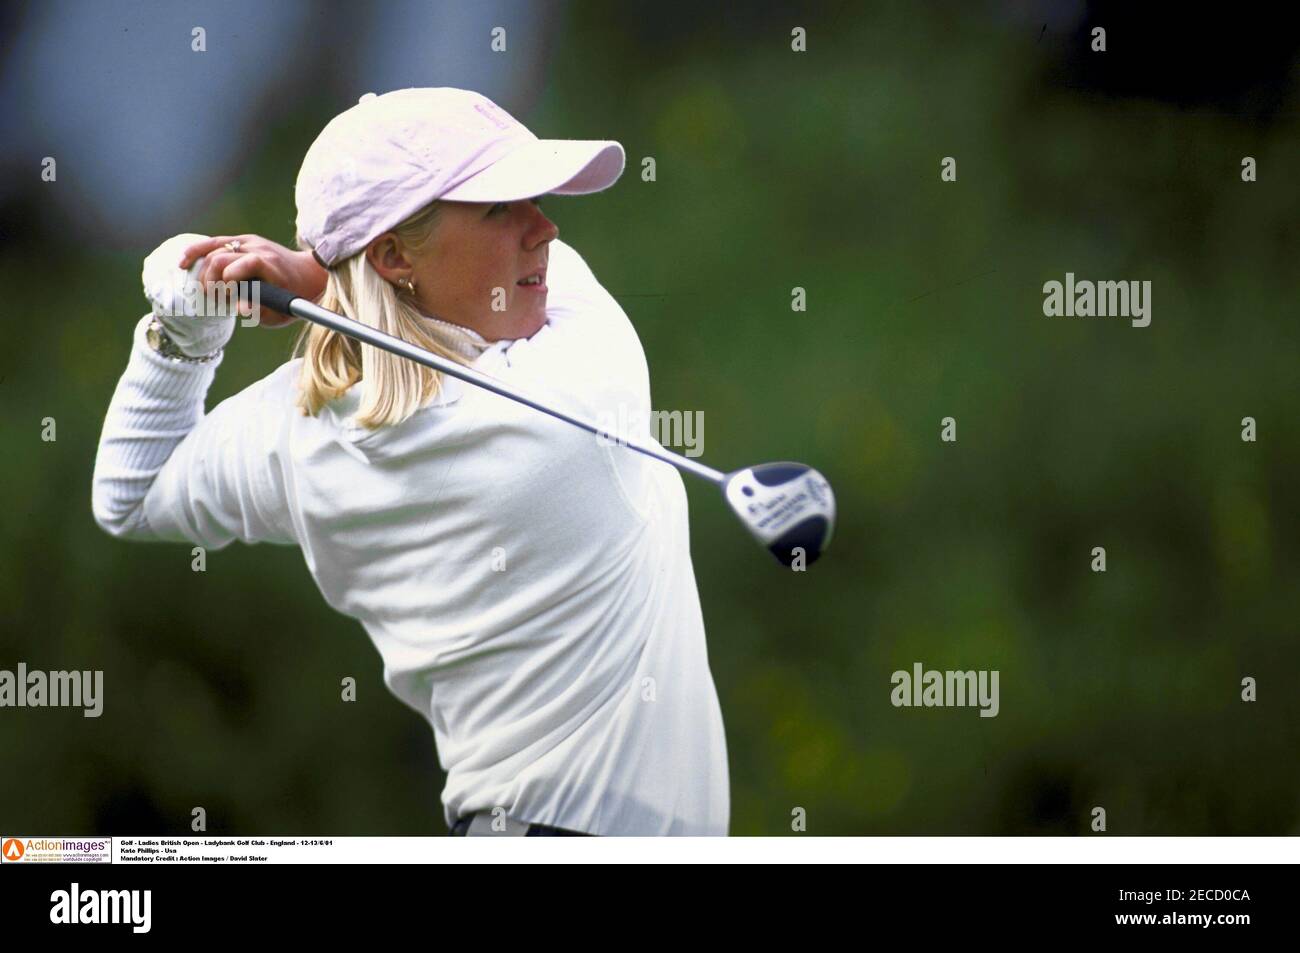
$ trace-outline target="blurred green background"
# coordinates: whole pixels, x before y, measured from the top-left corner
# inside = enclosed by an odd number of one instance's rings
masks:
[[[1086,18],[1065,30],[1017,5],[629,6],[587,2],[559,7],[535,108],[514,113],[542,137],[618,138],[629,153],[625,177],[606,194],[547,200],[548,213],[637,325],[649,360],[655,408],[704,412],[704,459],[719,469],[766,459],[804,459],[833,481],[841,513],[832,551],[807,574],[784,573],[756,549],[705,484],[689,480],[693,555],[729,747],[733,835],[789,834],[792,810],[805,808],[809,834],[1088,834],[1092,807],[1105,807],[1110,834],[1300,834],[1300,673],[1296,260],[1300,237],[1295,49],[1268,50],[1278,70],[1250,88],[1183,90],[1202,53],[1137,45],[1115,14],[1108,53],[1089,55]],[[317,130],[356,96],[304,92],[249,149],[221,195],[137,248],[102,249],[48,217],[39,195],[7,204],[0,273],[5,288],[0,471],[9,505],[0,522],[0,668],[104,669],[105,711],[0,709],[0,825],[9,833],[185,834],[193,806],[206,807],[209,833],[435,834],[445,832],[431,729],[383,689],[379,660],[360,625],[325,606],[295,548],[229,546],[191,573],[189,547],[115,542],[91,518],[90,481],[101,424],[141,313],[140,259],[170,234],[255,232],[291,244],[296,167]],[[1043,316],[1042,285],[1070,271],[1080,278],[1152,280],[1152,323]],[[999,669],[1001,710],[892,708],[890,674],[920,661],[929,669]],[[210,393],[209,408],[287,360],[292,332],[239,331]],[[1220,77],[1263,56],[1249,44],[1218,49]],[[808,27],[808,53],[790,52],[791,26]],[[339,702],[340,678],[358,679],[358,702]],[[1242,183],[1239,162],[1256,157],[1260,181]],[[1090,572],[1092,547],[1106,547],[1108,572]],[[942,157],[957,158],[958,181],[940,182]],[[1240,700],[1244,676],[1258,678],[1258,702]],[[1257,419],[1258,442],[1241,441],[1242,417]],[[793,287],[807,289],[807,312],[790,311]],[[39,439],[45,416],[57,418],[57,442]],[[939,440],[945,416],[957,419],[957,442]],[[640,180],[643,157],[656,158],[657,182]]]

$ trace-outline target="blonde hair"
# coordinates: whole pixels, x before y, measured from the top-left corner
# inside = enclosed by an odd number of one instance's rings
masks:
[[[359,381],[362,385],[361,400],[354,420],[370,430],[401,423],[441,391],[442,373],[313,323],[305,322],[293,349],[293,357],[303,357],[296,403],[304,415],[316,415],[327,403],[338,398]],[[442,345],[428,330],[428,322],[409,296],[400,293],[373,268],[363,250],[328,269],[327,286],[316,304],[464,365],[465,358]],[[440,203],[436,201],[392,229],[406,248],[418,253],[429,245],[437,220]],[[310,248],[297,236],[298,247],[304,251]]]

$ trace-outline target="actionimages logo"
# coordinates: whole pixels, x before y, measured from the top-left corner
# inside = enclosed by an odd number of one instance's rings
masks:
[[[42,862],[65,863],[112,863],[112,838],[38,837],[4,836],[0,838],[0,859],[5,863],[37,863]]]

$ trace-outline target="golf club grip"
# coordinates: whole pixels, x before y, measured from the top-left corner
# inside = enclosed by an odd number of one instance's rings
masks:
[[[259,283],[260,304],[285,315],[291,315],[290,303],[297,298],[301,297],[281,287],[263,281]]]

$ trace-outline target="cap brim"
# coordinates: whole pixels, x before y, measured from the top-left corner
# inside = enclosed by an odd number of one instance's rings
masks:
[[[473,202],[500,202],[515,201],[545,194],[579,195],[602,191],[615,183],[621,175],[625,165],[625,153],[620,143],[613,141],[578,140],[537,140],[514,150],[481,172],[442,195],[441,200]]]

